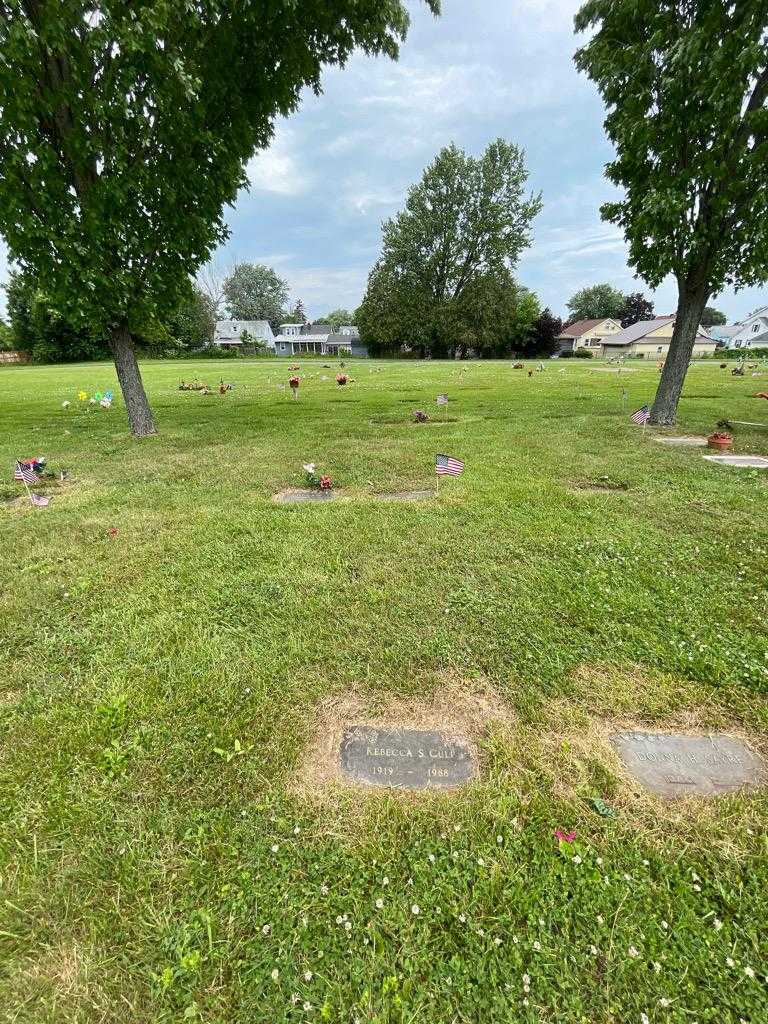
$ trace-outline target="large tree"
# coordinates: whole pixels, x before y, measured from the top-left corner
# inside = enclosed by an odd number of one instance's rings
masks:
[[[624,197],[601,207],[604,218],[622,226],[629,244],[630,262],[652,288],[670,274],[676,278],[679,300],[672,339],[651,414],[651,423],[673,424],[698,327],[709,297],[728,285],[737,287],[765,282],[768,276],[768,5],[765,0],[589,0],[576,15],[576,29],[593,31],[590,41],[576,53],[576,63],[597,84],[608,109],[604,127],[617,152],[607,169],[609,179],[624,189]]]
[[[549,357],[559,350],[559,345],[557,338],[563,328],[562,320],[552,314],[549,308],[545,308],[539,315],[533,326],[533,330],[526,346],[521,349],[519,353],[522,357],[529,358],[536,356]]]
[[[624,303],[617,315],[623,329],[641,321],[653,319],[654,315],[654,305],[652,301],[646,298],[643,293],[637,292],[626,295]]]
[[[143,436],[156,430],[136,361],[134,336],[176,309],[189,279],[227,234],[222,212],[246,182],[244,167],[256,148],[269,144],[275,115],[293,112],[303,86],[319,90],[322,65],[343,64],[355,47],[395,57],[409,21],[403,0],[270,0],[261,4],[227,0],[0,0],[0,232],[5,236],[11,256],[22,269],[30,269],[69,322],[109,341],[133,432]],[[440,0],[425,0],[435,13]]]
[[[281,322],[285,322],[285,309],[289,292],[288,283],[271,268],[264,265],[244,262],[236,265],[224,283],[224,294],[229,314],[233,319],[248,320],[268,320],[275,331]]]
[[[354,314],[345,308],[340,307],[329,312],[324,319],[332,327],[334,331],[338,331],[339,328],[344,325],[355,325]]]
[[[620,312],[624,305],[626,298],[623,293],[608,283],[603,283],[584,288],[574,294],[567,304],[571,322],[584,319],[618,318]]]
[[[383,224],[382,255],[370,275],[367,294],[357,314],[361,335],[375,345],[380,341],[388,350],[404,345],[423,354],[449,355],[472,346],[456,334],[456,325],[465,315],[471,290],[505,287],[522,251],[531,243],[530,224],[542,206],[540,195],[525,196],[527,176],[522,149],[499,138],[477,159],[452,144],[442,149],[426,170],[420,182],[409,190],[404,210]]]

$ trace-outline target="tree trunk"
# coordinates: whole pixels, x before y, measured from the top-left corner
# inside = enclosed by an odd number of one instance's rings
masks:
[[[133,436],[140,437],[156,434],[153,416],[146,395],[136,357],[133,339],[129,330],[125,326],[111,329],[110,345]]]
[[[650,423],[658,425],[671,425],[675,423],[677,407],[683,387],[703,311],[709,297],[709,289],[705,286],[691,287],[685,280],[678,283],[679,293],[677,311],[672,338],[651,412]]]

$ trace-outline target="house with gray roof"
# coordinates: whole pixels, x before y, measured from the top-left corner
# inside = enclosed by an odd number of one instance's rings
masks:
[[[358,329],[353,325],[344,325],[334,332],[330,324],[318,323],[314,324],[286,323],[280,326],[280,331],[274,338],[275,351],[278,356],[296,357],[304,354],[325,355],[334,357],[345,354],[364,357],[368,356],[367,347],[360,342]]]
[[[215,321],[213,344],[223,348],[240,348],[244,345],[253,344],[260,341],[265,344],[268,349],[274,350],[274,336],[270,323],[265,320],[252,321],[231,319]]]
[[[604,358],[633,357],[664,360],[668,354],[673,332],[675,320],[675,316],[665,316],[635,323],[615,334],[602,338],[602,354]],[[716,351],[716,343],[707,333],[705,329],[700,327],[694,343],[693,356],[710,355]]]

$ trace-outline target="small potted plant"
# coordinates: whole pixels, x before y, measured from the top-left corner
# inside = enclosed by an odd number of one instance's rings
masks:
[[[717,430],[707,437],[707,442],[708,446],[721,451],[725,451],[731,448],[733,443],[733,438],[730,433]]]
[[[288,382],[293,394],[294,400],[297,400],[298,396],[298,390],[300,383],[300,379],[298,375],[293,375],[289,378],[289,382]]]
[[[423,423],[427,422],[429,418],[427,413],[422,410],[414,410],[412,414],[414,422],[419,423]]]
[[[340,373],[336,375],[336,379],[337,385],[342,386],[346,385],[348,381],[348,376],[344,373]]]

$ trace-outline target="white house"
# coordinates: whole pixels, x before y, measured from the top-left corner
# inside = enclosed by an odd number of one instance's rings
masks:
[[[279,326],[281,331],[274,338],[275,354],[293,357],[305,353],[320,355],[336,356],[343,354],[367,356],[367,348],[361,344],[357,327],[352,325],[342,325],[336,333],[329,324],[315,324],[286,323]]]
[[[241,320],[221,320],[216,322],[214,332],[214,345],[222,347],[238,347],[260,341],[264,343],[268,349],[275,350],[274,334],[268,321],[264,320],[251,321]]]
[[[768,347],[768,306],[756,310],[736,326],[739,330],[726,340],[726,348],[745,349],[760,347]]]

